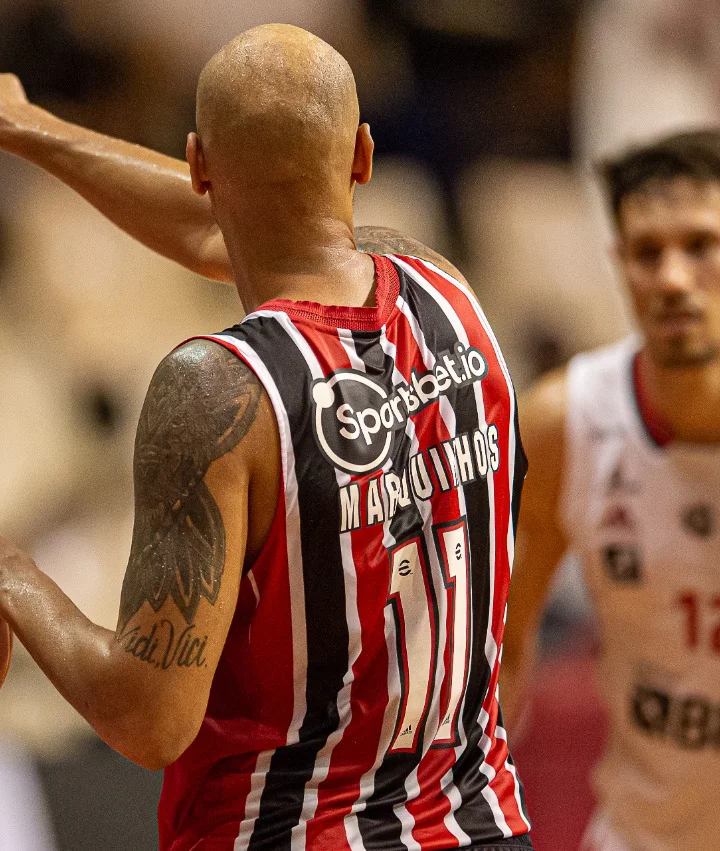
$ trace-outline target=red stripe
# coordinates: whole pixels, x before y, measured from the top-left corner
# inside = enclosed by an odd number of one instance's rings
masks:
[[[646,356],[643,352],[638,352],[633,359],[632,366],[633,386],[640,417],[652,441],[660,447],[665,447],[673,441],[674,437],[672,427],[653,406],[647,391],[647,382],[645,374]]]

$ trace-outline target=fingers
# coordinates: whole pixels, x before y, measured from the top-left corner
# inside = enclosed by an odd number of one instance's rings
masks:
[[[43,112],[29,102],[21,82],[16,75],[9,73],[0,73],[0,151],[5,151],[23,156],[23,134],[28,131],[37,131],[37,116]]]
[[[11,73],[2,73],[0,76],[0,101],[4,102],[27,103],[27,98],[22,83],[16,75]]]

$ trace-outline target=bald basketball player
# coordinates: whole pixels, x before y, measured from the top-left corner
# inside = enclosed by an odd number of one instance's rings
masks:
[[[198,84],[197,131],[187,141],[189,172],[173,160],[71,126],[28,104],[16,79],[2,79],[0,138],[4,148],[45,166],[145,243],[205,274],[235,282],[248,316],[235,327],[185,343],[165,358],[153,378],[140,419],[135,452],[136,525],[115,633],[91,624],[25,553],[0,540],[0,613],[63,694],[109,744],[144,767],[167,767],[159,814],[162,849],[423,849],[531,847],[522,792],[509,752],[496,692],[519,495],[526,466],[517,431],[513,387],[490,327],[458,272],[423,246],[381,228],[366,230],[358,252],[351,219],[354,186],[370,180],[373,144],[367,125],[361,123],[352,73],[344,60],[324,42],[294,27],[266,26],[242,34],[208,62]]]

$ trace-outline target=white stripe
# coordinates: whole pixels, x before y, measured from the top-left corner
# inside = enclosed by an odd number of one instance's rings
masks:
[[[292,621],[294,689],[294,711],[287,738],[286,745],[295,744],[299,739],[299,732],[306,714],[307,640],[305,617],[305,604],[300,521],[294,451],[287,412],[273,379],[262,360],[248,343],[227,335],[216,335],[216,338],[234,347],[248,362],[262,383],[273,405],[280,434],[286,509],[286,533]],[[255,316],[268,316],[280,319],[287,314],[258,311]]]
[[[260,600],[260,595],[257,583],[252,568],[246,574],[251,586],[254,595],[256,600],[256,605]]]
[[[251,777],[251,783],[245,806],[245,811],[234,846],[234,851],[246,851],[252,835],[260,810],[260,804],[267,776],[275,750],[259,752],[256,762],[255,769]]]
[[[412,832],[415,825],[415,819],[407,809],[407,802],[418,797],[420,789],[417,779],[417,769],[414,769],[405,780],[406,802],[393,808],[402,826],[400,839],[409,851],[422,851],[421,847],[413,837]],[[387,339],[385,326],[382,327],[379,343],[384,352],[393,361],[393,385],[406,384],[405,380],[397,368],[396,361],[397,352],[394,344]],[[427,553],[432,560],[438,560],[433,547],[428,546],[428,537],[432,538],[430,530],[431,523],[426,522],[431,515],[429,503],[413,499],[423,519],[423,529],[426,540]],[[436,728],[440,710],[430,705],[426,721],[426,725],[423,743],[423,756],[427,750],[432,741],[427,732],[430,727]],[[408,418],[404,434],[411,440],[410,455],[418,450],[419,444],[416,435],[414,423]],[[397,646],[395,619],[390,617],[392,636],[388,644],[394,651]],[[437,574],[437,564],[431,571],[431,578],[433,582]],[[387,534],[392,540],[392,546],[397,542],[390,536],[388,523]],[[399,672],[399,668],[396,664],[390,670]],[[443,618],[443,630],[447,619]],[[386,607],[386,614],[390,613],[389,607]],[[386,640],[389,635],[386,628]],[[436,682],[438,676],[436,665]]]
[[[465,329],[459,317],[444,296],[407,263],[396,258],[396,262],[437,302],[439,309],[443,312],[453,328],[459,341],[468,348],[470,343]],[[492,614],[494,589],[495,557],[494,478],[493,471],[489,467],[486,479],[488,485],[489,507],[489,530],[490,552],[489,564],[491,573],[489,610]],[[479,425],[486,424],[485,410],[481,382],[475,382],[473,386],[475,396]],[[489,640],[486,636],[486,655],[492,671],[495,655],[497,651],[491,629],[492,620],[490,616],[488,626]],[[411,324],[413,335],[422,334],[408,306],[404,304],[401,308]],[[466,512],[463,487],[457,489],[461,499],[461,511],[464,516]],[[433,368],[435,359],[430,354],[430,360],[426,361],[428,368]],[[453,412],[453,422],[452,435],[455,436],[456,431]],[[441,397],[441,401],[445,401],[449,407],[449,402],[446,397]]]
[[[424,261],[437,273],[462,292],[467,298],[491,343],[507,385],[510,405],[509,418],[508,450],[509,456],[509,476],[510,498],[512,498],[515,474],[516,434],[515,432],[515,397],[513,383],[505,360],[497,340],[491,327],[474,294],[470,289],[428,261]],[[509,568],[512,577],[515,544],[513,521],[511,510],[507,532],[507,541]],[[514,793],[522,819],[530,831],[530,824],[527,814],[522,805],[520,794],[520,786],[515,769],[512,767],[512,774],[514,782]],[[504,618],[507,611],[506,607]]]
[[[286,513],[286,542],[288,562],[291,612],[291,627],[293,642],[293,685],[294,693],[293,716],[287,733],[286,744],[291,745],[299,740],[299,732],[306,713],[307,651],[307,641],[299,508],[294,454],[287,412],[275,383],[262,360],[248,343],[228,335],[213,335],[213,338],[236,350],[247,362],[263,385],[272,403],[278,426],[280,439]],[[240,847],[244,849],[249,841],[259,814],[261,798],[273,751],[269,756],[266,763],[259,758],[239,835]]]
[[[489,559],[490,573],[489,596],[489,611],[488,626],[485,644],[485,654],[492,671],[497,653],[496,643],[492,631],[492,617],[494,601],[496,550],[494,495],[494,473],[488,468],[487,478],[489,505],[489,542],[490,548]],[[437,302],[438,306],[451,324],[460,342],[467,347],[471,346],[469,338],[460,318],[445,297],[429,282],[419,273],[404,261],[397,259],[398,264],[402,266],[410,277]],[[476,406],[480,423],[486,423],[482,386],[481,382],[474,382],[473,387],[476,400]]]
[[[338,336],[342,345],[345,350],[352,368],[353,369],[361,372],[365,372],[365,365],[363,361],[357,353],[351,331],[347,329],[338,329]]]

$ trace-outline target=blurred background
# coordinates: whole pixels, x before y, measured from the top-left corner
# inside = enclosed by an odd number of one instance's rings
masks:
[[[0,0],[0,70],[18,73],[31,99],[71,120],[181,157],[193,122],[195,81],[202,65],[219,46],[247,27],[273,21],[293,23],[316,32],[347,56],[356,74],[364,120],[370,121],[377,147],[376,175],[357,195],[357,223],[396,227],[448,256],[471,280],[503,346],[519,390],[575,353],[621,337],[631,327],[610,259],[611,236],[591,167],[598,157],[668,129],[712,122],[720,118],[720,0],[244,0],[41,0]],[[132,448],[136,421],[152,371],[162,356],[189,335],[225,328],[243,316],[234,289],[199,279],[137,246],[63,186],[19,161],[0,154],[0,533],[25,546],[88,616],[113,629],[132,526]],[[0,851],[142,851],[156,847],[155,811],[162,776],[136,768],[103,745],[47,682],[17,644],[11,673],[0,695]],[[567,563],[558,579],[543,626],[543,673],[534,689],[533,723],[514,753],[527,789],[537,851],[575,848],[592,805],[588,772],[601,747],[603,722],[592,681],[593,623],[576,564]]]

